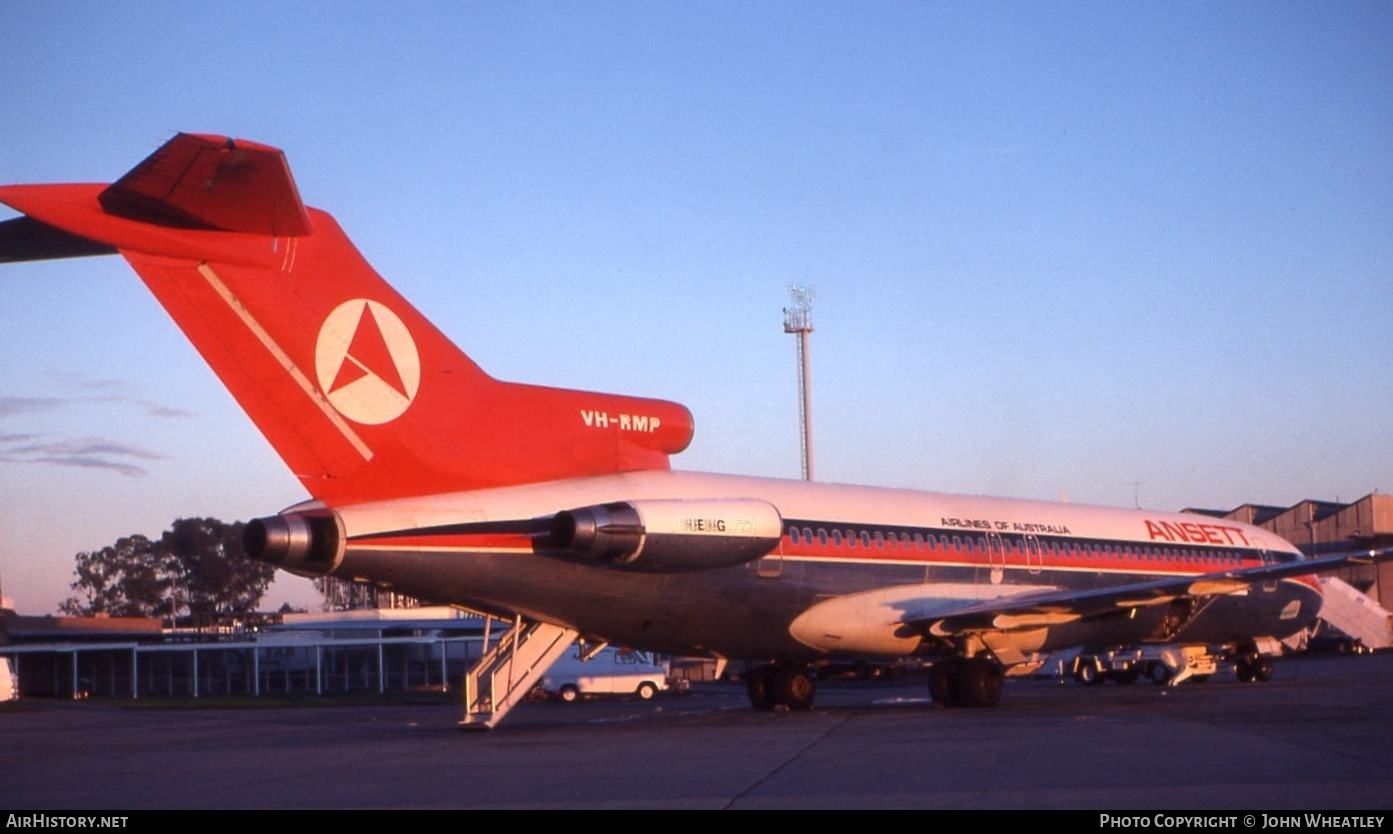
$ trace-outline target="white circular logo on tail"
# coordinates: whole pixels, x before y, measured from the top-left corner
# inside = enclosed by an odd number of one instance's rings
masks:
[[[352,299],[337,306],[323,322],[316,343],[315,361],[319,385],[333,407],[349,419],[361,424],[378,425],[397,419],[410,405],[419,390],[421,360],[410,333],[399,317],[381,303],[364,299]]]

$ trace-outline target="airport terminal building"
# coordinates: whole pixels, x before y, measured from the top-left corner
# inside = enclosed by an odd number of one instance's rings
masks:
[[[1288,507],[1247,503],[1230,510],[1187,508],[1183,511],[1247,523],[1270,531],[1312,556],[1393,546],[1393,496],[1374,492],[1350,503],[1306,499]],[[1393,561],[1376,567],[1372,565],[1347,569],[1334,574],[1367,594],[1385,608],[1393,611]]]

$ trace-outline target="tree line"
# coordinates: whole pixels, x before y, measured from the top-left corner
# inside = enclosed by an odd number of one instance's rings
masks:
[[[256,610],[275,574],[275,566],[249,559],[242,547],[243,522],[227,523],[214,518],[183,518],[177,520],[155,540],[139,534],[119,538],[113,545],[75,555],[75,579],[70,586],[76,593],[59,606],[63,613],[76,616],[151,617],[189,620],[193,626],[221,624]]]

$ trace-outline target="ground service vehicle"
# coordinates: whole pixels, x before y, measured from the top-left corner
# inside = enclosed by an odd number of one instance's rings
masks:
[[[544,693],[563,702],[574,702],[587,695],[634,695],[648,701],[669,689],[668,669],[649,653],[622,650],[612,647],[604,647],[592,654],[579,647],[574,647],[554,663],[542,676],[539,686]]]

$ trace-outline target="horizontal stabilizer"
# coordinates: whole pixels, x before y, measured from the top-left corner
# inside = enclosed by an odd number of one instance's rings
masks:
[[[155,225],[276,236],[305,236],[312,227],[282,151],[256,142],[181,132],[100,194],[99,199],[106,213]]]
[[[73,234],[29,217],[19,217],[0,223],[0,263],[113,254],[117,251],[114,247]]]

